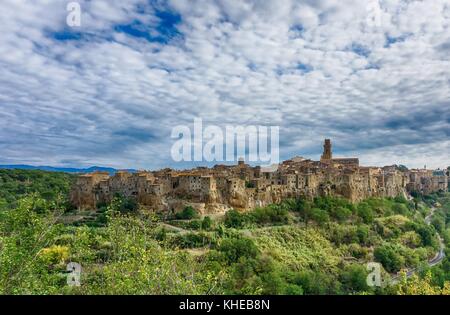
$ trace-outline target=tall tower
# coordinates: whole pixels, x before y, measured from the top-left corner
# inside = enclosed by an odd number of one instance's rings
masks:
[[[321,157],[321,162],[326,161],[330,161],[332,158],[332,151],[331,140],[329,139],[325,139],[324,145],[324,149],[323,153]]]

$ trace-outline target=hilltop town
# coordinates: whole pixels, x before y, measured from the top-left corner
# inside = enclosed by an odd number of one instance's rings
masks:
[[[300,157],[295,157],[280,163],[275,171],[267,171],[259,166],[250,166],[240,159],[237,165],[216,165],[212,168],[200,167],[190,170],[180,171],[169,169],[154,171],[140,171],[133,173],[121,171],[112,176],[105,172],[97,172],[80,175],[72,188],[70,196],[71,203],[79,209],[95,209],[98,204],[110,202],[116,194],[134,198],[144,207],[157,212],[176,213],[188,205],[193,207],[202,214],[223,213],[230,209],[248,210],[257,207],[280,202],[284,199],[299,197],[312,198],[316,196],[341,196],[353,202],[358,202],[370,197],[387,197],[406,196],[407,193],[416,192],[427,194],[439,191],[447,191],[449,177],[445,170],[409,169],[397,166],[373,167],[360,166],[358,158],[333,158],[331,141],[326,138],[320,162]]]

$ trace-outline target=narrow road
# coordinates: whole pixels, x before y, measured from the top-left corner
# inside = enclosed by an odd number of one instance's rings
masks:
[[[175,232],[182,234],[189,233],[189,231],[183,228],[169,224],[170,223],[160,222],[159,225],[165,228],[170,232],[170,231]]]
[[[445,247],[444,242],[442,237],[438,234],[439,244],[439,250],[434,257],[429,260],[428,259],[428,264],[431,268],[432,267],[438,264],[444,259],[445,255],[444,251]],[[425,219],[426,224],[430,225],[431,223],[432,218],[434,214],[437,209],[433,206],[429,215],[426,216]],[[406,274],[407,278],[410,278],[417,270],[417,268],[412,268],[407,270]],[[395,275],[391,277],[391,284],[396,284],[399,282],[400,276],[401,275]]]

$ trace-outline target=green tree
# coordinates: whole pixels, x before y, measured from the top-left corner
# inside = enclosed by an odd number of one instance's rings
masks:
[[[212,226],[212,221],[210,217],[209,216],[205,216],[202,221],[201,226],[201,228],[205,230],[209,230]]]
[[[232,210],[227,211],[225,215],[224,223],[226,227],[231,228],[242,228],[245,224],[247,221],[247,216],[234,209],[230,209]]]
[[[310,218],[319,224],[322,224],[329,221],[329,217],[328,212],[319,208],[312,208],[310,214]]]
[[[389,245],[383,245],[378,247],[374,250],[374,254],[375,260],[381,263],[385,269],[389,272],[398,272],[405,264],[405,260],[398,252],[395,248],[388,244]]]
[[[132,213],[137,211],[138,209],[138,204],[135,198],[127,197],[122,196],[124,195],[117,194],[113,199],[109,207],[109,210],[121,213],[122,214]]]
[[[258,249],[252,240],[247,238],[227,238],[222,241],[218,249],[224,254],[226,258],[230,263],[237,262],[241,257],[252,258],[256,258],[259,253]]]
[[[193,219],[199,217],[198,212],[191,206],[186,206],[181,213],[177,213],[176,218],[179,219],[188,220]]]
[[[343,222],[349,219],[352,213],[350,209],[340,206],[336,208],[335,209],[333,212],[333,217],[337,219],[338,221]]]
[[[362,219],[364,223],[368,224],[373,222],[374,216],[372,208],[366,203],[363,202],[359,204],[357,208],[357,212],[358,216]]]
[[[350,293],[367,291],[369,288],[366,281],[367,277],[367,272],[365,267],[361,265],[356,264],[346,265],[340,275],[340,281],[345,291]]]
[[[55,237],[62,227],[56,224],[58,216],[55,214],[61,215],[62,211],[58,213],[55,209],[45,208],[39,213],[35,211],[37,203],[41,208],[47,202],[35,196],[31,196],[19,200],[17,207],[8,211],[0,211],[0,294],[27,294],[31,292],[37,294],[49,294],[58,292],[62,278],[56,274],[52,274],[49,270],[45,259],[40,259],[40,256],[45,253],[45,249],[54,245]]]

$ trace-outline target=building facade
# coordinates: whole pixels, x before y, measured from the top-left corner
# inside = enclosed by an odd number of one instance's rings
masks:
[[[341,196],[353,202],[357,202],[370,197],[386,197],[405,196],[408,191],[417,191],[425,193],[448,189],[448,178],[445,172],[437,172],[422,170],[401,171],[396,166],[382,167],[361,167],[357,158],[332,158],[331,140],[327,139],[324,145],[324,150],[320,162],[298,157],[280,163],[276,171],[267,172],[258,166],[253,167],[240,160],[237,165],[217,165],[211,168],[202,167],[184,171],[165,169],[157,171],[140,171],[135,173],[119,172],[112,176],[102,172],[80,175],[71,192],[71,203],[79,209],[94,209],[98,204],[110,202],[116,194],[134,198],[143,206],[156,212],[177,212],[190,204],[202,213],[220,213],[232,208],[247,210],[257,207],[280,202],[284,199],[299,197],[312,198],[318,196]]]

